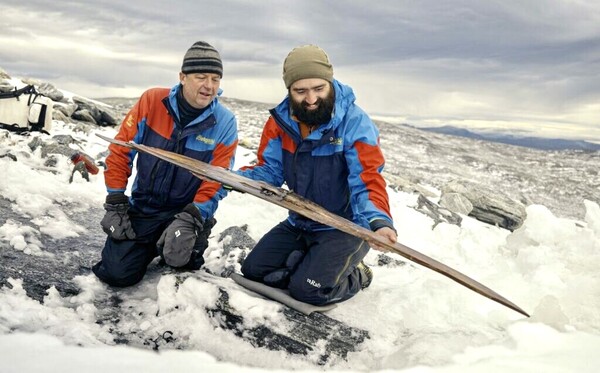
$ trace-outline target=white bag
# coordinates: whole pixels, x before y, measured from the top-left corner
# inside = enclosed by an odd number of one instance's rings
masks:
[[[52,120],[52,109],[53,105],[51,99],[45,96],[37,95],[33,99],[29,106],[28,124],[31,128],[35,128],[42,129],[48,132],[51,128]]]
[[[30,85],[20,89],[4,93],[0,93],[0,128],[7,129],[16,132],[43,131],[47,132],[51,129],[53,104],[52,100],[45,96],[38,94],[34,86]]]

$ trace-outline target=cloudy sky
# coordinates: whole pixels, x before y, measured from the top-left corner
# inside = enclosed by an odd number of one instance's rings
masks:
[[[112,96],[137,97],[144,89],[155,86],[173,86],[177,81],[183,53],[197,40],[207,40],[221,52],[225,70],[222,85],[225,96],[271,103],[278,103],[286,93],[281,78],[282,60],[294,46],[310,43],[317,44],[327,51],[333,63],[336,78],[353,87],[360,105],[371,114],[393,115],[404,121],[417,125],[453,124],[477,127],[507,127],[550,135],[556,131],[569,131],[573,136],[600,141],[600,2],[579,0],[448,0],[306,1],[262,0],[165,1],[117,0],[78,1],[2,0],[0,22],[0,67],[14,77],[33,77],[50,82],[60,88],[93,98]]]

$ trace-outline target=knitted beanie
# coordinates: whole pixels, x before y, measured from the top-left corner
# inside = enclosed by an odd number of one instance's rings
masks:
[[[218,51],[211,45],[203,41],[198,41],[189,48],[184,57],[181,69],[181,72],[185,74],[196,73],[211,73],[218,74],[221,78],[223,75],[223,68],[221,59]]]
[[[309,78],[320,78],[332,82],[333,80],[333,68],[325,51],[315,45],[305,45],[293,49],[286,58],[283,65],[283,79],[287,89],[297,80]]]

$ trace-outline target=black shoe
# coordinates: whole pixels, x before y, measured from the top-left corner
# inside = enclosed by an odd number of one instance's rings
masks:
[[[368,267],[362,260],[356,267],[359,271],[360,276],[361,288],[362,289],[368,288],[373,279],[373,273],[370,267]]]

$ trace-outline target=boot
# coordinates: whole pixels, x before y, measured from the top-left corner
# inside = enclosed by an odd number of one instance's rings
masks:
[[[364,262],[365,261],[361,261],[357,266],[356,268],[358,269],[360,275],[361,289],[363,289],[367,288],[371,284],[373,277],[373,273],[370,267],[367,266]]]

